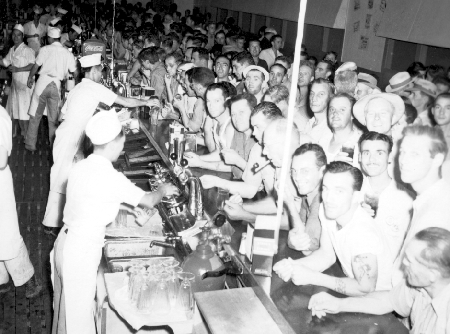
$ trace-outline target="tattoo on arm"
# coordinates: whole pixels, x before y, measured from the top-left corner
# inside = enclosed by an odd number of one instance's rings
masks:
[[[369,260],[367,255],[356,255],[353,260],[354,274],[358,281],[360,281],[365,278],[367,279],[371,279],[375,276],[376,278],[377,274],[377,270],[373,268],[372,267]]]
[[[334,289],[335,291],[345,295],[346,293],[346,286],[344,280],[340,278],[336,278],[335,283],[335,287]]]

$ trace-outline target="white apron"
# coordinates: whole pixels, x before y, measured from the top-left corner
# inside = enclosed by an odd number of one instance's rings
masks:
[[[103,243],[95,243],[82,236],[79,236],[69,230],[65,242],[63,252],[63,286],[65,298],[65,306],[66,328],[67,334],[96,334],[93,309],[86,308],[86,305],[92,305],[95,297],[97,273],[101,258]]]
[[[6,168],[0,171],[0,261],[9,260],[18,256],[21,244],[22,244],[22,238],[20,234],[14,192],[12,175],[9,166],[6,166]],[[6,148],[6,149],[10,155],[12,144],[12,123],[10,118],[5,109],[0,106],[0,145]]]
[[[31,104],[28,112],[29,116],[33,116],[34,117],[39,104],[39,100],[40,96],[44,90],[51,82],[55,82],[58,91],[60,91],[61,83],[57,78],[50,77],[46,75],[40,75],[40,76],[37,82],[36,82],[34,90],[32,96]],[[44,111],[43,115],[47,115],[47,106]]]
[[[28,112],[33,91],[32,89],[28,88],[27,83],[29,72],[18,72],[12,74],[12,81],[10,97],[8,99],[6,108],[8,112],[14,119],[25,120],[29,120]],[[34,62],[34,56],[30,57],[24,56],[24,53],[28,47],[23,43],[15,50],[11,49],[6,58],[11,65],[18,67],[24,67]]]

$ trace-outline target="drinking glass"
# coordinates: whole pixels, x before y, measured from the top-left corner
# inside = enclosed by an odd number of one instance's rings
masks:
[[[179,288],[177,299],[177,303],[182,312],[184,312],[187,318],[187,319],[191,319],[193,315],[194,305],[194,300],[192,291],[191,286],[191,282],[195,280],[195,275],[191,273],[187,272],[182,272],[177,275],[182,281]]]
[[[144,277],[145,269],[146,268],[140,267],[133,267],[129,268],[130,276],[128,288],[128,296],[131,301],[131,303],[136,303],[138,299],[140,291],[142,287],[142,286],[145,282],[146,277]]]
[[[177,294],[178,294],[179,286],[179,281],[178,274],[182,272],[182,269],[178,266],[174,266],[176,267],[170,268],[170,272],[167,272],[169,275],[167,283],[168,283],[169,299],[170,304],[172,309],[176,306]]]
[[[377,212],[378,208],[378,204],[379,200],[378,196],[377,196],[373,194],[367,194],[367,192],[364,196],[364,202],[370,206],[374,212],[374,217],[376,217]]]
[[[222,212],[224,208],[224,205],[225,201],[229,199],[229,191],[225,189],[219,188],[218,187],[218,191],[216,199],[216,203],[218,210]]]
[[[141,285],[137,301],[137,309],[143,312],[149,311],[151,307],[152,297],[152,287],[149,273],[147,272],[146,272],[142,274],[143,280],[143,284]]]
[[[353,159],[354,153],[354,143],[347,142],[342,145],[341,151],[348,154],[348,157],[351,159]]]
[[[170,276],[166,272],[161,274],[157,274],[156,277],[157,282],[154,294],[154,299],[152,309],[155,314],[160,315],[166,315],[170,313],[171,309],[169,297],[169,293],[167,281]]]

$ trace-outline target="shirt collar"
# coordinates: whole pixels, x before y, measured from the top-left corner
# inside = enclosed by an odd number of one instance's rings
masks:
[[[61,42],[56,41],[51,44],[52,45],[62,47],[64,46],[60,43]]]
[[[112,165],[111,161],[110,161],[104,157],[100,155],[93,153],[88,157],[88,158],[96,163],[104,165],[110,167],[112,167]]]

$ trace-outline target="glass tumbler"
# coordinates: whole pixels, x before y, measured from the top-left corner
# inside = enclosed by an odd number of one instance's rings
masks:
[[[187,319],[191,319],[193,316],[194,304],[194,300],[192,291],[191,286],[191,282],[195,280],[195,275],[191,273],[187,272],[182,272],[178,274],[179,279],[181,279],[181,283],[179,289],[177,299],[177,304],[181,311],[185,313]]]
[[[178,274],[182,272],[182,268],[178,267],[180,266],[176,266],[172,268],[170,268],[170,272],[168,271],[169,276],[167,281],[169,294],[169,299],[170,305],[172,309],[176,307],[177,296],[179,288],[179,281]]]
[[[154,295],[154,299],[152,305],[152,310],[155,314],[160,315],[166,315],[170,313],[171,309],[169,297],[169,293],[167,281],[170,275],[166,273],[156,274],[156,281],[157,281],[155,290]]]
[[[229,199],[229,191],[225,189],[219,188],[218,187],[218,192],[216,198],[216,203],[217,207],[220,212],[223,212],[225,201]]]

